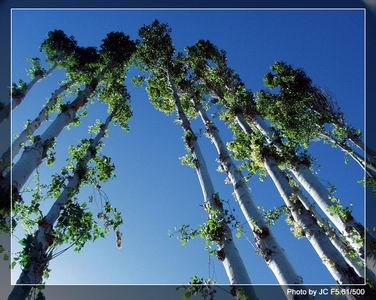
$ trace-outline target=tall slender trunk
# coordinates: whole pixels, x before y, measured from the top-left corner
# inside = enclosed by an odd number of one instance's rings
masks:
[[[308,239],[315,250],[323,261],[323,262],[336,281],[341,284],[348,283],[362,283],[362,279],[357,275],[353,268],[350,267],[342,256],[334,246],[324,232],[317,223],[315,218],[301,205],[297,201],[293,202],[291,198],[295,197],[295,194],[286,177],[276,164],[273,158],[269,157],[264,157],[264,165],[268,173],[271,177],[286,205],[290,210],[295,222],[297,222],[300,227],[302,227]],[[237,121],[239,125],[247,134],[251,134],[252,130],[245,120],[242,116],[237,116]]]
[[[55,69],[57,65],[54,65],[49,69],[42,75],[35,76],[26,86],[26,88],[22,96],[14,98],[12,96],[12,110],[16,108],[23,101],[27,94],[35,84],[41,80],[46,77]]]
[[[204,198],[204,202],[214,209],[222,210],[222,206],[218,205],[217,197],[205,161],[198,143],[197,138],[194,134],[189,121],[181,105],[180,99],[174,86],[167,73],[169,85],[172,90],[177,113],[178,117],[182,123],[183,131],[190,134],[190,139],[185,141],[196,160],[195,168]],[[221,255],[220,259],[221,259],[230,282],[230,284],[250,284],[251,282],[243,261],[242,260],[239,252],[235,244],[229,227],[225,224],[225,234],[226,238],[218,245]],[[249,299],[258,299],[252,287],[243,287]]]
[[[323,139],[328,141],[336,146],[338,146],[342,151],[348,155],[356,162],[360,165],[362,169],[366,172],[368,176],[371,176],[376,178],[376,166],[372,160],[368,158],[365,161],[364,157],[352,149],[351,147],[344,143],[342,143],[336,140],[328,134],[322,133],[321,135]]]
[[[31,252],[31,261],[27,268],[23,269],[21,274],[16,284],[38,284],[42,283],[43,277],[43,272],[48,265],[52,253],[48,253],[48,248],[52,245],[53,227],[66,203],[71,199],[73,195],[77,193],[81,184],[81,178],[79,174],[75,174],[71,177],[70,177],[66,186],[59,197],[54,203],[47,214],[38,225],[38,229],[34,236],[35,242]],[[93,140],[84,157],[79,163],[86,167],[88,163],[93,157],[92,149],[97,147],[99,143],[104,136],[107,129],[112,119],[113,115],[110,115],[101,127],[99,132]],[[9,296],[8,300],[21,300],[26,299],[32,286],[18,286],[16,285]]]
[[[362,241],[358,241],[359,237],[363,238],[364,231],[364,227],[360,224],[354,220],[354,219],[351,215],[346,218],[343,218],[336,214],[330,211],[334,204],[330,199],[331,196],[327,188],[323,186],[319,180],[312,173],[307,166],[301,164],[295,168],[292,168],[291,171],[300,183],[305,189],[309,193],[329,219],[330,219],[340,232],[340,233],[344,235],[349,242],[352,248],[356,250],[363,259],[364,257],[364,246]]]
[[[86,85],[85,88],[69,106],[66,110],[60,113],[57,117],[39,138],[33,145],[26,147],[22,155],[16,164],[12,167],[12,186],[15,192],[19,192],[35,169],[41,164],[47,153],[48,148],[48,144],[60,134],[64,127],[71,123],[74,119],[78,110],[85,105],[96,88],[96,84],[93,85]]]
[[[331,242],[324,232],[317,223],[314,217],[302,205],[291,187],[285,174],[281,171],[272,157],[264,155],[264,165],[268,173],[271,177],[278,190],[290,212],[294,220],[303,230],[305,235],[337,283],[342,284],[359,284],[363,283],[363,279],[357,275],[353,268],[350,267],[342,256],[332,244]]]
[[[341,254],[349,265],[353,268],[360,277],[364,277],[364,263],[358,256],[354,257],[348,254],[352,250],[337,234],[335,229],[331,227],[329,223],[320,215],[316,209],[303,194],[302,194],[300,190],[296,193],[298,198],[303,205],[312,215],[316,220],[320,227],[322,227],[325,232],[333,244]]]
[[[218,129],[209,118],[206,112],[201,105],[196,103],[196,109],[200,115],[202,121],[206,127],[212,141],[216,148],[220,162],[227,174],[232,184],[237,201],[254,235],[258,248],[267,264],[274,274],[281,285],[296,284],[302,283],[302,278],[296,272],[286,256],[284,249],[280,247],[274,236],[266,224],[263,217],[260,213],[252,198],[250,190],[242,174],[238,169],[231,158],[225,145],[220,136]]]
[[[9,147],[2,155],[0,161],[0,173],[4,171],[15,157],[19,153],[23,146],[22,145],[27,141],[29,136],[33,135],[34,132],[39,128],[42,123],[48,119],[49,110],[55,106],[57,102],[59,95],[66,91],[73,83],[73,80],[64,84],[54,91],[48,101],[39,113],[37,117],[33,121],[29,122],[27,126],[21,133],[13,142],[11,148]]]
[[[328,222],[323,218],[321,216],[314,206],[313,206],[305,196],[299,192],[298,197],[306,209],[309,210],[318,223],[325,231],[332,243],[337,249],[345,259],[348,264],[353,268],[360,277],[364,277],[364,266],[366,273],[366,278],[373,282],[374,286],[376,283],[376,274],[374,273],[375,267],[371,267],[371,261],[367,259],[367,263],[366,266],[359,256],[352,256],[349,252],[351,251],[351,247],[343,241],[341,237],[339,237],[334,228],[332,228]],[[375,257],[373,257],[373,262],[375,261]]]
[[[352,144],[358,148],[363,152],[365,151],[366,152],[366,156],[370,156],[371,157],[371,161],[375,162],[376,158],[376,151],[375,151],[369,147],[368,147],[366,143],[362,143],[364,142],[358,136],[354,135],[351,135],[348,137]],[[340,127],[344,126],[344,124],[338,122],[336,125]]]
[[[338,215],[331,212],[330,208],[333,204],[330,199],[330,194],[328,190],[312,173],[307,166],[303,164],[299,164],[296,168],[289,169],[304,188],[311,196],[330,220],[331,220],[336,227],[346,238],[349,242],[352,248],[358,252],[361,258],[364,258],[364,247],[363,243],[359,241],[359,236],[363,238],[365,231],[364,227],[355,220],[350,213],[346,220],[342,219]],[[268,142],[272,142],[270,130],[264,121],[258,116],[257,116],[252,119],[253,124],[267,137]],[[251,130],[243,115],[238,115],[237,120],[243,131],[248,132]],[[376,240],[370,236],[370,240]],[[376,274],[376,270],[372,271]],[[369,253],[373,251],[372,250],[367,252]]]
[[[329,198],[330,197],[328,189],[314,176],[307,166],[300,163],[295,171],[292,167],[290,170],[298,180],[303,187],[308,192],[328,218],[348,241],[350,245],[358,254],[364,260],[364,247],[366,250],[366,257],[367,261],[366,266],[367,277],[374,281],[376,280],[376,239],[359,223],[350,214],[346,220],[343,220],[336,215],[331,213],[329,207],[332,203]],[[270,129],[264,120],[260,117],[256,115],[253,119],[253,123],[265,136],[268,140],[268,142],[272,142]],[[250,130],[248,125],[243,116],[239,115],[237,118],[239,124],[243,124],[242,129],[246,132]],[[366,246],[358,240],[360,235],[361,238],[366,237]]]

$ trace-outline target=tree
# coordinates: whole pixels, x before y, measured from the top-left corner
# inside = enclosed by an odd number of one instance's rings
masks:
[[[302,279],[296,272],[286,256],[283,248],[280,247],[274,236],[266,224],[264,220],[252,198],[250,191],[242,173],[236,166],[230,156],[217,128],[214,123],[208,116],[199,99],[200,97],[193,94],[187,97],[191,99],[194,107],[206,128],[207,133],[217,150],[220,165],[226,173],[233,187],[235,196],[255,238],[257,247],[266,263],[273,272],[281,285],[287,285],[290,283],[302,283]]]
[[[191,127],[190,122],[184,110],[182,100],[178,93],[177,85],[181,72],[179,67],[175,62],[174,54],[175,50],[172,44],[172,40],[170,34],[170,30],[166,24],[162,24],[156,20],[151,25],[142,27],[139,31],[139,35],[141,38],[137,53],[136,58],[145,71],[150,72],[147,89],[151,101],[156,108],[166,113],[171,113],[176,110],[178,119],[184,131],[184,141],[189,155],[192,159],[192,162],[200,182],[201,189],[203,193],[205,206],[209,216],[209,220],[216,224],[217,222],[213,221],[215,215],[222,216],[223,210],[219,196],[215,192],[206,164],[195,135]],[[232,237],[231,230],[224,224],[220,224],[215,232],[218,233],[213,239],[218,244],[219,248],[217,252],[223,264],[228,277],[231,284],[250,283],[249,277],[243,262],[235,245]],[[253,290],[251,287],[246,290],[251,299],[257,299]]]
[[[195,46],[188,48],[188,53],[192,56],[191,65],[197,80],[203,82],[208,92],[217,97],[220,102],[225,108],[222,117],[232,124],[232,130],[238,126],[245,131],[246,135],[251,135],[253,132],[248,124],[243,122],[245,114],[250,115],[255,115],[255,106],[251,100],[253,95],[246,90],[239,77],[227,66],[224,52],[220,52],[209,41],[199,41]],[[323,253],[327,253],[328,257],[334,257],[335,261],[338,260],[340,268],[336,270],[328,263],[325,264],[338,281],[343,283],[354,282],[360,282],[360,279],[353,269],[349,268],[344,260],[331,243],[312,217],[309,212],[305,210],[305,218],[303,218],[295,211],[301,211],[300,207],[293,203],[290,199],[294,194],[283,181],[284,177],[273,167],[275,163],[270,157],[262,155],[259,160],[264,166],[265,170],[273,178],[274,182],[279,189],[281,195],[292,214],[296,223],[300,226],[310,230],[308,236],[313,246],[321,258]],[[252,143],[257,149],[253,148],[251,153],[262,153],[263,142],[257,143],[258,136],[254,135],[252,138],[248,139],[247,144]],[[217,65],[216,69],[209,67],[210,63]],[[346,276],[349,271],[352,271],[351,276]],[[319,241],[316,245],[315,239]]]
[[[25,299],[32,288],[31,284],[41,284],[45,273],[48,272],[48,263],[56,255],[54,251],[57,246],[66,243],[72,243],[78,252],[88,240],[104,236],[104,232],[93,222],[92,214],[85,212],[86,205],[80,205],[75,198],[83,184],[98,186],[102,181],[106,181],[113,176],[114,168],[109,157],[103,156],[97,156],[101,146],[101,140],[105,135],[109,125],[115,114],[111,113],[103,124],[97,124],[97,134],[94,139],[85,139],[76,147],[71,149],[71,160],[61,172],[61,174],[54,177],[49,191],[49,195],[59,195],[46,215],[38,220],[38,230],[32,235],[28,235],[22,241],[24,248],[18,258],[23,269],[16,284],[29,284],[25,286],[15,286],[8,299]],[[107,220],[115,231],[122,222],[120,215],[107,203],[103,214],[116,213],[113,221],[106,216]],[[91,168],[89,162],[95,163]]]
[[[77,97],[72,103],[62,104],[60,108],[60,113],[47,129],[41,135],[34,138],[32,145],[26,147],[22,155],[12,169],[12,192],[14,202],[19,199],[19,192],[24,185],[26,181],[47,156],[54,144],[58,136],[66,126],[77,120],[77,113],[79,109],[84,108],[97,89],[106,91],[110,90],[106,87],[113,81],[125,79],[121,72],[124,72],[132,55],[135,50],[135,43],[129,39],[129,37],[119,32],[113,32],[108,34],[102,43],[99,54],[95,48],[91,47],[84,48],[80,47],[75,48],[74,53],[70,56],[69,60],[64,62],[68,69],[70,78],[77,82],[85,84],[84,90],[80,91]],[[45,51],[54,58],[59,57],[60,53],[53,48],[49,48]],[[5,177],[3,189],[6,195],[9,195],[9,188],[6,183],[9,182],[10,173]]]
[[[66,166],[58,175],[53,176],[52,182],[49,187],[48,196],[56,199],[52,206],[46,215],[39,218],[37,222],[38,230],[32,235],[27,235],[23,241],[24,249],[17,259],[21,264],[23,270],[17,283],[22,284],[38,284],[42,282],[43,277],[48,270],[48,262],[56,256],[55,250],[57,246],[67,243],[71,245],[67,249],[74,245],[76,252],[80,250],[88,240],[94,240],[105,235],[111,226],[115,232],[117,239],[117,246],[121,247],[121,234],[118,229],[122,222],[121,214],[111,206],[110,202],[106,199],[102,212],[96,217],[104,222],[104,229],[101,229],[98,223],[94,221],[91,213],[85,211],[87,203],[79,204],[75,197],[79,192],[81,185],[91,185],[100,190],[100,184],[114,177],[114,166],[109,157],[98,154],[103,145],[102,140],[107,133],[110,122],[116,123],[126,130],[128,129],[128,122],[132,115],[129,103],[130,97],[124,85],[125,72],[108,79],[115,80],[103,87],[100,93],[101,99],[107,103],[109,115],[104,123],[97,122],[94,126],[90,126],[90,133],[96,134],[94,139],[83,139],[77,147],[70,147],[70,153],[71,157]],[[16,286],[8,299],[25,299],[32,286]],[[39,204],[34,202],[34,209],[39,210]],[[16,213],[19,211],[16,205]]]
[[[11,146],[12,150],[11,152],[10,146],[1,156],[0,169],[0,173],[3,173],[9,166],[9,164],[17,155],[28,141],[29,139],[40,126],[44,121],[48,120],[50,112],[54,110],[62,94],[67,91],[67,89],[73,85],[73,81],[69,81],[64,83],[58,88],[54,91],[49,99],[38,115],[35,119],[26,123],[25,128],[17,138],[13,142]]]
[[[12,96],[12,109],[18,106],[24,99],[32,87],[38,82],[49,75],[54,69],[63,67],[69,58],[74,52],[77,46],[77,43],[73,36],[69,37],[61,30],[55,30],[49,32],[46,40],[42,43],[41,48],[51,66],[47,71],[41,66],[39,58],[31,58],[31,68],[27,71],[32,80],[28,83],[21,80],[17,83],[13,83],[11,92]],[[9,117],[10,109],[10,103],[0,110],[0,122],[2,122]]]
[[[375,152],[369,148],[366,149],[368,156],[365,161],[363,156],[352,149],[348,142],[365,151],[361,138],[361,132],[345,122],[344,114],[340,110],[337,104],[321,89],[313,85],[311,80],[302,69],[297,69],[283,62],[276,62],[271,67],[272,72],[268,73],[264,79],[265,84],[271,89],[279,89],[279,93],[275,94],[264,91],[259,92],[256,97],[257,103],[257,107],[261,114],[268,119],[280,129],[291,139],[307,147],[312,140],[318,139],[331,144],[340,149],[347,155],[353,159],[366,171],[369,176],[375,177],[376,173]]]

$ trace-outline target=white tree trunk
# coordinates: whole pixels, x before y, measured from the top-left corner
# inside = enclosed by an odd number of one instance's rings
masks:
[[[73,121],[78,109],[82,107],[87,103],[95,88],[89,85],[86,86],[86,87],[69,106],[69,108],[65,111],[60,113],[57,117],[45,131],[37,142],[30,146],[26,147],[22,155],[16,164],[12,167],[12,186],[19,192],[35,169],[41,164],[46,155],[44,147],[46,143],[52,139],[57,137],[65,127]]]
[[[190,123],[181,105],[180,99],[174,86],[168,77],[168,81],[173,93],[176,109],[178,117],[182,123],[182,126],[185,132],[190,132],[193,136],[189,146],[197,161],[195,169],[199,180],[205,203],[209,204],[213,209],[221,209],[214,200],[216,194],[202,153],[196,138],[192,131]],[[230,284],[250,284],[251,282],[243,261],[234,243],[230,228],[226,227],[226,240],[219,245],[219,249],[223,252],[224,259],[222,260],[228,279],[229,277]],[[256,295],[253,288],[248,290],[250,299],[257,299]]]
[[[22,96],[23,97],[16,98],[12,98],[12,110],[16,108],[17,106],[21,104],[22,100],[23,101],[27,94],[35,84],[41,80],[49,75],[56,67],[56,65],[54,65],[49,69],[48,69],[44,75],[37,76],[30,81],[26,86],[26,89]]]
[[[297,195],[300,201],[304,206],[312,215],[317,221],[320,227],[322,227],[329,238],[333,244],[341,254],[349,265],[354,269],[359,276],[364,278],[364,262],[358,257],[351,257],[347,254],[351,248],[338,236],[335,229],[331,227],[329,223],[318,213],[316,209],[302,193],[298,190]]]
[[[66,91],[68,87],[72,85],[73,81],[64,84],[54,91],[48,101],[35,119],[28,123],[27,127],[23,130],[19,136],[12,142],[11,150],[9,146],[4,153],[2,149],[0,150],[3,154],[0,161],[0,172],[3,172],[7,168],[10,163],[20,151],[22,148],[24,143],[27,142],[29,136],[33,135],[34,132],[39,128],[42,123],[48,119],[48,112],[57,102],[59,95]]]
[[[265,223],[263,216],[260,213],[252,198],[250,190],[241,172],[236,166],[230,156],[226,147],[221,138],[217,128],[207,115],[207,114],[200,104],[196,104],[196,108],[200,115],[203,122],[206,127],[212,141],[216,148],[220,162],[227,174],[232,184],[237,201],[254,235],[258,247],[267,264],[274,274],[281,285],[296,284],[302,283],[302,278],[296,272],[286,256],[284,249],[280,247],[274,236]],[[259,229],[261,228],[266,234],[260,234]]]
[[[351,157],[355,162],[359,164],[362,169],[366,172],[368,176],[371,176],[376,178],[376,168],[375,163],[371,160],[373,159],[367,158],[365,161],[364,157],[352,149],[351,147],[344,143],[341,143],[337,141],[332,137],[328,134],[321,134],[323,140],[326,140],[338,147],[345,153]]]
[[[329,207],[334,204],[329,199],[330,195],[328,190],[312,173],[306,165],[300,163],[295,169],[291,168],[290,170],[304,188],[311,196],[330,220],[331,220],[336,227],[348,240],[352,248],[358,252],[361,258],[364,258],[364,244],[356,241],[356,234],[355,237],[353,233],[354,229],[362,238],[364,233],[364,227],[356,221],[351,215],[347,220],[343,220],[337,215],[331,213]],[[269,127],[261,117],[255,116],[252,121],[255,126],[266,136],[269,142],[271,142],[271,132]],[[238,123],[245,133],[249,133],[251,129],[245,119],[243,115],[238,115],[237,118]]]
[[[366,250],[367,261],[366,268],[367,276],[371,281],[376,281],[376,250],[373,245],[376,243],[375,239],[366,231],[364,227],[360,224],[351,216],[345,224],[338,216],[331,214],[328,210],[328,206],[334,204],[329,201],[329,193],[327,189],[312,173],[305,165],[301,164],[298,168],[302,168],[306,172],[297,172],[293,169],[290,170],[304,188],[311,196],[326,215],[349,242],[350,246],[357,252],[361,259],[364,259],[364,245],[354,240],[354,235],[351,235],[351,230],[356,232],[363,238],[365,234],[367,243]],[[271,141],[271,133],[270,129],[264,120],[256,114],[252,121],[255,126],[262,132],[270,143]],[[238,123],[244,132],[250,133],[251,129],[243,115],[238,115],[237,118]]]
[[[330,200],[330,194],[327,188],[323,186],[319,180],[312,173],[307,166],[302,164],[295,168],[290,170],[304,188],[312,197],[329,219],[330,219],[340,232],[340,233],[344,235],[349,242],[352,247],[359,253],[362,258],[364,258],[364,247],[363,243],[357,242],[354,237],[352,231],[355,230],[362,238],[364,233],[364,228],[351,217],[346,220],[344,220],[336,214],[334,214],[330,211],[330,207],[334,204]]]
[[[357,147],[364,152],[364,151],[366,152],[366,156],[370,156],[370,160],[374,162],[375,162],[376,158],[376,152],[370,148],[364,143],[363,143],[359,137],[349,137],[349,140]]]
[[[81,184],[81,180],[78,174],[74,174],[68,181],[66,186],[58,198],[54,203],[47,214],[39,224],[37,232],[35,234],[35,247],[31,250],[32,256],[32,261],[29,267],[23,270],[16,284],[38,284],[42,283],[43,277],[43,272],[47,266],[51,255],[46,252],[51,245],[51,239],[49,238],[53,233],[53,227],[66,203],[72,198],[72,190],[77,192]],[[83,159],[79,164],[86,166],[93,157],[91,149],[96,148],[101,140],[104,136],[109,125],[112,119],[113,115],[110,115],[92,142]],[[8,299],[11,300],[25,300],[31,290],[24,289],[24,286],[15,286]]]
[[[307,238],[337,283],[342,284],[359,284],[364,282],[346,262],[342,256],[333,245],[322,229],[318,225],[316,221],[310,213],[301,205],[299,200],[294,198],[296,195],[290,185],[285,174],[281,171],[272,157],[264,157],[264,165],[268,173],[271,177],[286,205],[290,211],[294,220],[303,230]]]

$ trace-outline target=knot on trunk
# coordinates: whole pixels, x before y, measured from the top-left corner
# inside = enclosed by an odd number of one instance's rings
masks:
[[[262,250],[262,255],[265,261],[268,262],[269,262],[273,253],[273,251],[271,249],[267,248],[265,248],[263,252]]]
[[[43,228],[44,232],[45,239],[48,246],[50,246],[54,243],[55,237],[52,224],[49,223],[46,219],[45,217],[38,222],[38,226],[42,228]]]
[[[218,209],[222,210],[223,208],[223,204],[218,194],[216,193],[215,192],[212,196],[212,199],[214,203],[218,208]]]
[[[222,249],[217,250],[216,254],[218,258],[220,261],[224,261],[225,257],[225,253],[224,248],[220,248]]]
[[[270,235],[270,232],[268,228],[266,227],[258,227],[255,231],[256,236],[261,240],[264,239]]]

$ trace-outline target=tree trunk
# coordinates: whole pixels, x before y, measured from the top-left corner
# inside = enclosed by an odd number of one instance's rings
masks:
[[[303,205],[312,215],[316,220],[320,227],[322,227],[332,243],[341,254],[349,265],[353,268],[360,277],[364,277],[364,262],[358,257],[352,257],[348,255],[348,254],[351,249],[338,235],[335,229],[331,227],[329,223],[318,213],[316,209],[302,193],[298,190],[297,195],[300,201]]]
[[[167,73],[169,85],[172,90],[177,113],[178,117],[182,123],[182,125],[184,132],[189,133],[191,137],[186,143],[196,160],[195,168],[204,198],[204,202],[214,209],[222,210],[222,208],[215,202],[216,195],[208,170],[196,137],[193,132],[189,121],[183,109],[177,92]],[[225,229],[225,240],[218,245],[219,248],[218,252],[221,252],[221,259],[223,264],[228,278],[229,278],[230,284],[250,284],[251,282],[245,266],[235,245],[233,239],[231,231],[226,224]],[[248,291],[248,295],[249,299],[257,299],[256,295],[252,287]]]
[[[43,279],[43,272],[46,268],[51,257],[52,253],[48,254],[48,249],[53,243],[51,237],[53,237],[53,227],[66,203],[72,198],[73,194],[77,193],[81,183],[81,179],[79,174],[75,174],[71,177],[70,177],[66,186],[58,198],[54,203],[47,214],[38,225],[38,229],[34,237],[35,241],[35,245],[31,251],[32,255],[32,260],[29,266],[23,270],[16,284],[41,284]],[[110,122],[111,122],[113,115],[110,115],[92,142],[84,158],[80,161],[80,165],[86,166],[93,157],[93,153],[91,149],[96,148],[101,140],[104,136]],[[11,300],[25,300],[30,290],[24,289],[24,286],[18,286],[16,285],[12,291],[8,299]]]
[[[35,76],[35,78],[30,81],[26,86],[26,90],[25,91],[21,97],[15,98],[12,97],[12,110],[16,108],[17,106],[21,104],[22,100],[23,101],[27,94],[35,84],[41,80],[49,75],[56,67],[56,65],[54,65],[49,69],[48,69],[44,75]]]
[[[363,243],[356,240],[357,238],[354,234],[354,229],[360,237],[363,237],[364,227],[360,224],[355,221],[351,215],[346,219],[341,218],[339,215],[335,214],[330,211],[330,207],[334,205],[330,199],[330,194],[327,188],[323,186],[319,180],[314,176],[307,166],[301,164],[294,169],[291,169],[291,171],[300,183],[305,189],[312,197],[326,215],[346,238],[349,242],[352,248],[357,251],[362,258],[364,258],[364,247]]]
[[[283,248],[281,248],[270,230],[265,223],[263,216],[260,213],[252,198],[250,190],[241,172],[237,168],[230,156],[227,149],[220,136],[218,129],[210,119],[200,104],[196,104],[196,108],[199,113],[202,120],[218,153],[220,162],[227,174],[233,186],[235,196],[246,219],[254,235],[257,246],[267,264],[274,274],[281,285],[296,284],[302,284],[302,279],[296,272],[286,256]]]
[[[300,172],[290,168],[290,170],[304,188],[311,196],[327,216],[348,241],[350,245],[364,261],[364,245],[355,240],[357,235],[363,238],[366,235],[366,252],[367,262],[366,267],[367,277],[376,282],[376,241],[374,237],[370,235],[364,227],[360,224],[350,215],[346,222],[345,222],[336,215],[330,213],[328,207],[334,204],[329,201],[329,192],[316,177],[312,173],[307,166],[301,164],[297,167],[304,172]],[[269,142],[271,142],[271,133],[269,127],[262,118],[256,115],[252,120],[254,125],[265,135]],[[246,133],[251,131],[251,129],[241,114],[237,118],[239,124]],[[354,232],[358,233],[354,236]]]
[[[351,148],[351,147],[344,143],[339,142],[328,134],[321,133],[322,139],[323,139],[328,141],[336,146],[337,146],[345,153],[351,157],[354,161],[358,163],[361,167],[367,174],[369,176],[376,178],[376,167],[374,163],[371,159],[367,158],[366,161],[363,156],[359,154]]]
[[[349,139],[354,145],[364,152],[365,150],[367,155],[365,156],[371,156],[371,160],[376,160],[376,153],[373,149],[369,148],[366,144],[362,142],[360,138],[356,136],[350,136]]]
[[[38,167],[46,156],[46,145],[59,135],[64,128],[73,121],[79,108],[83,107],[88,101],[97,86],[86,85],[86,87],[69,106],[67,110],[60,113],[57,117],[34,144],[28,147],[26,147],[22,155],[16,164],[12,167],[12,185],[15,190],[19,192],[35,169]]]
[[[305,235],[331,274],[338,284],[359,284],[363,283],[363,279],[358,276],[354,270],[354,269],[347,265],[346,261],[332,244],[326,234],[318,225],[316,221],[310,213],[304,207],[300,202],[290,185],[285,174],[280,170],[273,158],[269,156],[264,156],[264,165],[268,173],[271,177],[286,205],[290,211],[294,220],[303,230]]]
[[[9,148],[4,152],[1,158],[0,165],[0,173],[4,171],[15,157],[19,153],[23,146],[22,145],[27,141],[29,136],[33,135],[33,134],[40,126],[42,122],[48,120],[48,113],[50,109],[56,105],[59,95],[66,91],[73,83],[73,81],[71,81],[62,85],[62,86],[55,90],[46,104],[33,121],[29,122],[27,126],[15,140],[12,144],[11,149]]]
[[[300,209],[298,201],[294,203],[290,200],[290,196],[294,196],[294,192],[288,182],[286,177],[278,167],[275,162],[270,156],[264,160],[264,165],[268,173],[272,179],[285,202],[286,206],[291,210],[292,205],[292,216],[301,228],[302,227],[307,237],[317,253],[322,258],[324,263],[336,281],[341,284],[346,283],[351,283],[362,282],[362,280],[356,273],[353,268],[348,265],[342,256],[332,244],[329,239],[318,225],[315,219],[302,205]],[[248,134],[252,133],[252,130],[242,115],[236,117],[239,126]],[[264,134],[268,132],[261,124],[260,127],[263,131]],[[331,261],[337,262],[336,264],[332,265]],[[297,214],[298,210],[301,214]]]
[[[359,236],[363,238],[365,230],[363,226],[357,222],[350,214],[347,220],[343,220],[337,215],[330,212],[330,207],[334,204],[330,200],[330,195],[328,190],[312,173],[306,165],[300,164],[295,168],[291,168],[290,170],[304,188],[311,196],[330,220],[331,220],[336,227],[346,238],[349,242],[352,248],[357,251],[361,258],[364,259],[364,244],[356,240]],[[264,121],[259,116],[255,116],[252,120],[253,124],[266,136],[269,142],[271,142],[271,134],[270,130]],[[237,118],[238,123],[245,133],[249,133],[251,130],[243,115],[238,115]],[[368,249],[368,254],[376,257],[376,253],[372,254],[373,250]],[[371,236],[368,238],[376,243],[375,239]],[[376,269],[371,271],[376,275]]]
[[[309,210],[317,221],[319,225],[323,228],[330,239],[332,243],[342,255],[345,259],[348,264],[354,269],[359,276],[365,278],[364,273],[364,266],[366,273],[366,278],[371,281],[376,285],[376,275],[374,270],[376,270],[375,264],[375,260],[376,256],[370,253],[370,256],[367,255],[367,262],[366,266],[364,263],[358,256],[354,257],[347,254],[351,251],[351,247],[347,244],[339,237],[334,228],[331,227],[327,221],[322,218],[315,208],[308,200],[305,196],[300,193],[299,192],[298,197],[307,210]],[[366,250],[375,246],[371,244],[366,246]]]

